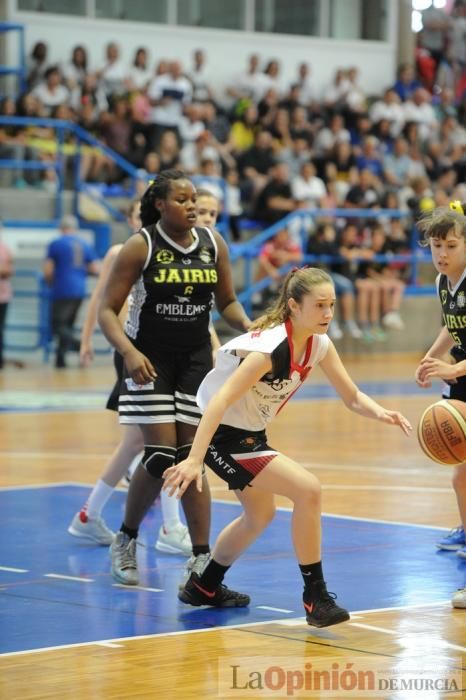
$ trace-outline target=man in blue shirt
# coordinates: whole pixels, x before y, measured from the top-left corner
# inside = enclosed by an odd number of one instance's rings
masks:
[[[52,308],[52,331],[57,340],[56,360],[55,365],[58,369],[66,367],[66,351],[79,349],[79,341],[73,337],[73,327],[81,304],[86,295],[86,278],[88,274],[98,274],[99,266],[96,253],[92,247],[74,233],[79,225],[74,216],[64,216],[60,223],[61,236],[50,243],[47,251],[47,255],[43,267],[44,278],[51,288]]]

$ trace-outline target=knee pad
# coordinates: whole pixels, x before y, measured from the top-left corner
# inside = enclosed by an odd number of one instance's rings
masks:
[[[162,478],[163,473],[168,467],[173,466],[176,460],[176,448],[157,445],[144,445],[144,453],[141,461],[143,466],[148,473],[155,478]]]

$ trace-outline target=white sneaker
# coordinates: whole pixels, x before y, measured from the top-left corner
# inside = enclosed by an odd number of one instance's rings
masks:
[[[362,336],[362,332],[354,320],[349,320],[344,322],[344,328],[345,332],[349,334],[351,338],[356,339],[360,339]]]
[[[84,510],[76,513],[68,529],[68,533],[76,537],[102,545],[110,545],[114,539],[115,533],[108,528],[102,517],[89,518]]]
[[[462,588],[464,589],[459,589],[453,594],[451,602],[454,608],[466,609],[466,587]]]
[[[396,311],[391,311],[384,315],[382,319],[382,323],[386,328],[396,330],[402,330],[406,327],[398,312]]]
[[[171,554],[180,554],[188,556],[192,554],[192,545],[188,529],[181,521],[174,528],[168,531],[161,525],[155,547],[158,551]]]
[[[192,572],[194,572],[200,576],[201,576],[208,563],[210,559],[211,555],[210,553],[200,554],[196,558],[193,554],[186,563],[185,569],[183,573],[183,576],[179,584],[179,591],[185,588],[186,583],[190,577]]]
[[[333,340],[339,340],[343,338],[343,332],[340,327],[337,321],[333,320],[332,320],[329,327],[328,333],[329,337]]]
[[[114,579],[119,583],[126,585],[139,585],[139,579],[137,567],[136,551],[137,541],[131,538],[125,533],[119,531],[115,536],[110,547],[111,567],[111,572]]]

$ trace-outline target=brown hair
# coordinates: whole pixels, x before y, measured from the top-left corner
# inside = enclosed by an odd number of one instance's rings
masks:
[[[282,323],[290,316],[291,312],[288,301],[292,298],[298,303],[318,285],[323,284],[329,284],[333,285],[332,277],[322,269],[303,267],[291,270],[286,276],[284,280],[278,297],[274,304],[260,317],[251,324],[250,330],[254,330],[258,329],[263,330],[267,328],[274,327]]]
[[[422,238],[419,244],[424,247],[428,246],[431,238],[440,239],[444,240],[453,228],[455,235],[466,239],[466,217],[457,211],[447,207],[441,207],[435,209],[421,217],[416,225],[422,234]]]

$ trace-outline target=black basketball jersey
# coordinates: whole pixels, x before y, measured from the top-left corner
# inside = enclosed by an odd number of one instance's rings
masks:
[[[148,246],[148,251],[143,273],[134,286],[129,299],[129,308],[125,331],[143,353],[147,353],[156,348],[183,350],[194,348],[209,342],[210,337],[208,327],[214,301],[213,294],[217,281],[216,265],[218,250],[213,233],[207,228],[196,227],[191,229],[194,241],[188,248],[181,247],[166,234],[159,223],[141,229],[140,234],[144,236]]]
[[[436,282],[446,328],[454,340],[458,351],[466,355],[466,269],[458,283],[452,288],[449,283],[446,275],[442,274],[438,275]]]

